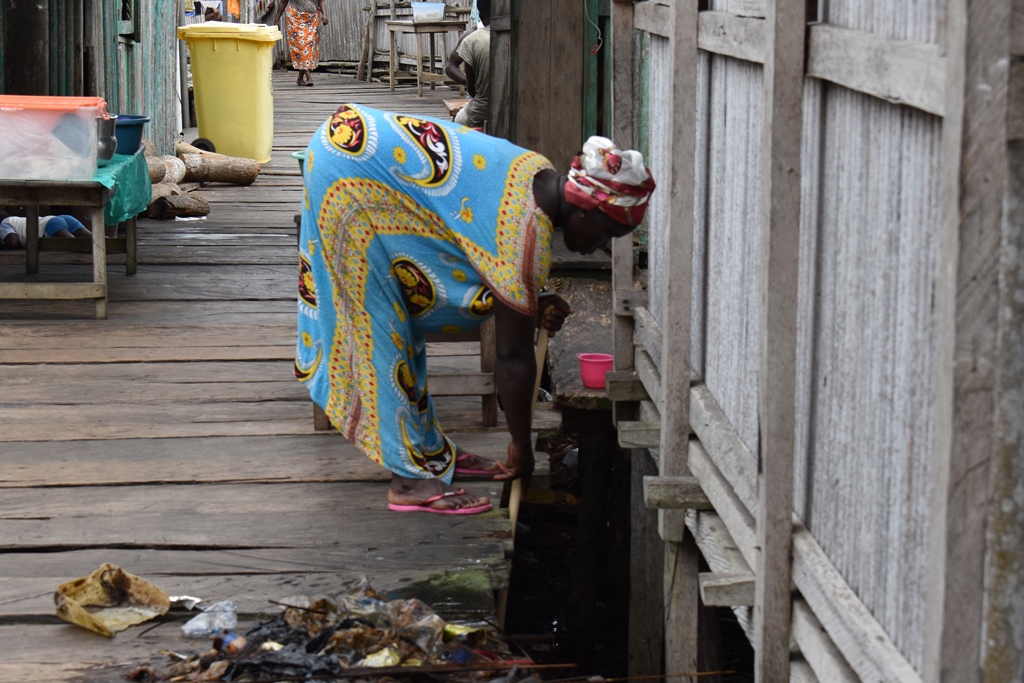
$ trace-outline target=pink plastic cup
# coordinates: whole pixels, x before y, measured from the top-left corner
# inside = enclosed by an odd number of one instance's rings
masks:
[[[612,370],[614,366],[614,358],[611,354],[595,353],[582,353],[578,355],[580,363],[580,369],[583,385],[589,388],[603,389],[605,386],[605,373]]]

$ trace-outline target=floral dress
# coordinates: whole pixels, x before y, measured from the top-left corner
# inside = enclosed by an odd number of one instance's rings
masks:
[[[532,190],[535,174],[552,167],[544,157],[504,141],[446,121],[381,111],[347,103],[316,131],[306,151],[304,201],[301,229],[296,374],[337,428],[370,458],[403,477],[451,479],[456,449],[438,424],[427,385],[425,333],[453,333],[479,325],[493,313],[495,298],[522,314],[532,315],[551,264],[551,220],[535,203]]]

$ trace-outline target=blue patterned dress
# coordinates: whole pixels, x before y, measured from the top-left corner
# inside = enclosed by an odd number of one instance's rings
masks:
[[[493,313],[494,297],[520,313],[532,315],[551,264],[551,219],[535,205],[532,189],[534,176],[552,165],[538,154],[450,122],[392,113],[347,103],[316,131],[306,151],[304,208],[301,227],[296,374],[337,428],[372,459],[402,477],[451,479],[456,449],[439,426],[427,386],[425,333],[460,331],[477,326]]]

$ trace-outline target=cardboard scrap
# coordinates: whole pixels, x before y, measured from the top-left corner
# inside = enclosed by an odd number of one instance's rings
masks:
[[[76,579],[59,585],[54,596],[57,616],[61,619],[108,637],[131,626],[164,614],[170,609],[170,600],[165,592],[145,580],[109,563],[105,563],[88,576]]]

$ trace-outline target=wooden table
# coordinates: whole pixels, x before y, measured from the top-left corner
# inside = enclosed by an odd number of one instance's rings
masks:
[[[435,40],[438,35],[444,35],[452,31],[460,32],[466,28],[466,22],[458,20],[447,20],[432,22],[416,22],[405,20],[393,20],[386,23],[390,35],[389,76],[390,90],[394,91],[397,56],[396,41],[399,34],[415,34],[417,53],[417,95],[422,96],[423,89],[421,84],[425,81],[430,83],[430,88],[434,89],[436,83],[445,80],[444,67],[439,74],[433,72],[436,60]],[[423,62],[422,35],[428,36],[429,44],[429,69],[424,71]],[[444,55],[446,62],[448,55]]]
[[[91,220],[93,265],[93,277],[91,282],[0,282],[0,299],[64,300],[83,299],[95,299],[95,319],[105,319],[107,315],[107,286],[106,257],[108,249],[126,253],[126,274],[135,274],[137,257],[136,220],[134,215],[126,221],[126,237],[121,239],[105,238],[104,208],[112,196],[112,191],[98,181],[0,180],[0,205],[22,205],[26,207],[26,274],[35,274],[39,272],[40,241],[38,231],[39,206],[74,206],[88,208]],[[46,238],[43,250],[76,250],[86,241],[76,238]]]

